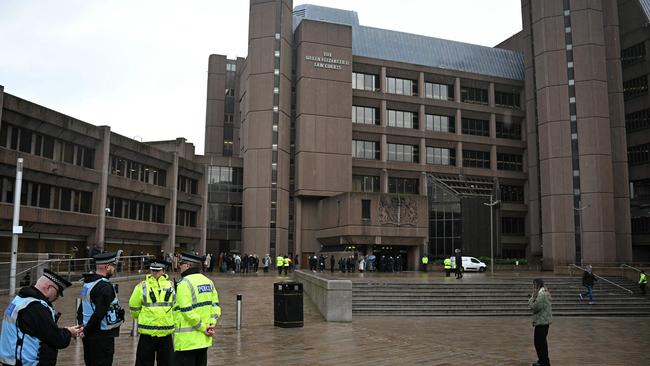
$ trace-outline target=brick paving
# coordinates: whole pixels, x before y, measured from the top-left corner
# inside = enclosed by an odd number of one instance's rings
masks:
[[[465,318],[354,317],[352,323],[328,323],[324,321],[313,304],[306,298],[304,304],[305,327],[286,329],[273,327],[273,300],[272,283],[284,279],[272,274],[264,275],[260,274],[246,276],[212,275],[219,292],[223,315],[215,339],[215,345],[208,351],[210,365],[402,365],[529,365],[536,360],[532,339],[533,330],[529,318],[515,317]],[[650,318],[555,318],[549,333],[549,345],[551,360],[554,365],[650,365]],[[131,319],[129,315],[116,344],[115,365],[134,365],[137,337],[130,337]],[[334,275],[362,281],[445,281],[439,274],[424,274],[415,272],[390,275],[364,274]],[[79,286],[66,291],[66,296],[56,302],[57,309],[63,314],[59,325],[72,325],[75,299],[79,293]],[[80,341],[73,341],[70,347],[60,352],[58,365],[83,365],[83,349]],[[243,323],[240,332],[235,329],[235,301],[237,292],[243,295]],[[120,300],[125,304],[136,281],[120,282]],[[487,276],[465,276],[462,281],[484,280]],[[529,277],[533,274],[501,274],[497,277]],[[9,298],[4,294],[0,299],[0,306],[4,309]]]

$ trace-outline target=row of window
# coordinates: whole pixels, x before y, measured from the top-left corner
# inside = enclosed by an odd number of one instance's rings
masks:
[[[641,216],[639,217],[632,217],[631,222],[631,230],[633,235],[646,234],[650,234],[650,217],[646,216]]]
[[[621,61],[622,67],[626,67],[633,64],[643,60],[646,56],[646,52],[645,43],[644,42],[637,44],[622,50],[621,51]]]
[[[418,117],[417,113],[395,110],[387,110],[388,118],[387,123],[389,127],[405,128],[414,129],[419,129],[418,121]]]
[[[626,131],[630,132],[642,130],[650,128],[650,109],[645,109],[635,112],[626,114],[625,118],[626,124]]]
[[[641,180],[631,181],[631,194],[632,198],[643,198],[650,197],[650,179],[643,179]]]
[[[395,161],[406,162],[419,163],[419,147],[416,145],[392,144],[388,144],[388,161]]]
[[[377,108],[369,107],[356,106],[352,106],[352,122],[354,123],[375,125],[379,124],[378,112]]]
[[[625,81],[623,83],[624,100],[629,100],[641,96],[648,94],[648,75],[643,75],[643,76],[633,79]]]
[[[120,176],[126,178],[160,186],[165,186],[166,182],[166,170],[140,163],[116,156],[112,155],[110,157],[110,174]]]
[[[489,121],[485,120],[469,118],[462,118],[462,134],[468,135],[483,136],[489,137]]]
[[[108,210],[107,212],[107,216],[135,220],[160,223],[164,223],[165,219],[165,206],[110,196],[108,196],[107,205]]]
[[[501,234],[506,235],[525,235],[525,219],[522,217],[502,217],[501,224],[502,222],[501,229]]]
[[[419,179],[415,178],[388,177],[388,193],[396,193],[419,194]],[[380,176],[364,175],[353,175],[352,180],[352,190],[356,192],[380,192]]]
[[[386,93],[393,94],[411,96],[418,96],[418,82],[414,80],[387,76],[385,79]],[[439,100],[453,100],[454,96],[454,89],[453,85],[429,82],[425,82],[424,87],[424,97]],[[376,75],[352,72],[352,89],[371,91],[379,91]],[[488,104],[488,90],[483,88],[461,87],[461,101],[467,103],[484,104]],[[520,94],[516,92],[511,92],[495,91],[495,104],[500,107],[517,109],[521,108]]]
[[[500,185],[500,200],[504,202],[524,203],[524,190],[523,186],[511,185]]]
[[[650,162],[650,144],[645,144],[641,145],[628,147],[628,163],[632,165],[635,164],[642,164]]]
[[[197,212],[188,210],[181,209],[177,209],[176,221],[176,225],[180,226],[191,227],[197,227]]]
[[[91,213],[92,207],[92,192],[81,191],[34,182],[27,181],[23,181],[21,189],[21,204],[28,206],[85,213]],[[0,202],[13,203],[14,195],[14,178],[0,177]]]
[[[216,203],[211,203],[207,206],[209,211],[207,225],[208,233],[211,230],[224,230],[228,229],[241,230],[242,226],[242,204]]]
[[[94,166],[94,149],[82,146],[58,139],[39,133],[23,128],[14,126],[3,121],[0,127],[0,147],[4,147],[10,149],[27,153],[51,159],[92,169]]]
[[[193,194],[198,194],[198,180],[181,175],[179,175],[178,180],[178,184],[177,189],[178,191]]]

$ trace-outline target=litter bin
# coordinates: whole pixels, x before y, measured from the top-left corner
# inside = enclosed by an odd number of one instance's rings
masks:
[[[289,281],[274,283],[274,325],[280,327],[286,328],[299,327],[303,327],[303,284],[298,282]]]

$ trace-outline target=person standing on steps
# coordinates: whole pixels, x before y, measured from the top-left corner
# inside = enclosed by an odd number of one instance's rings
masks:
[[[458,249],[455,249],[455,261],[456,275],[456,279],[459,279],[463,277],[462,256],[461,249],[456,248]]]
[[[533,291],[529,299],[528,304],[533,313],[532,321],[534,329],[534,344],[538,358],[538,362],[531,364],[534,366],[550,366],[550,362],[548,354],[548,348],[547,337],[550,325],[552,321],[552,315],[551,294],[545,287],[542,279],[538,278],[533,280]]]
[[[582,279],[582,285],[586,288],[585,292],[579,294],[580,300],[583,300],[583,296],[588,295],[589,303],[590,305],[594,304],[593,297],[593,290],[594,282],[598,280],[593,273],[592,266],[588,264],[584,269]]]
[[[647,295],[646,294],[646,290],[647,278],[645,273],[642,269],[640,272],[639,279],[639,287],[641,291],[643,296]]]

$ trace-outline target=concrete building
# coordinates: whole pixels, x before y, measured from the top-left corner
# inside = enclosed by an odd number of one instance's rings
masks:
[[[571,263],[627,262],[648,257],[648,229],[648,128],[648,106],[645,46],[650,5],[646,0],[542,1],[522,0],[523,30],[493,48],[362,26],[355,12],[310,5],[293,6],[289,0],[250,1],[248,58],[228,61],[225,56],[210,55],[205,152],[229,166],[243,167],[241,236],[233,243],[219,241],[219,251],[235,248],[244,252],[310,255],[318,252],[351,249],[365,253],[404,254],[411,269],[423,253],[438,257],[449,255],[456,247],[476,256],[490,254],[490,199],[501,201],[494,209],[494,250],[498,257],[527,258],[548,268]],[[630,186],[634,197],[630,216]],[[631,222],[635,230],[633,248]]]
[[[123,250],[126,255],[144,253],[159,254],[162,249],[167,253],[182,250],[205,252],[207,207],[203,199],[207,196],[206,165],[194,155],[194,147],[183,139],[146,143],[142,143],[112,132],[108,126],[94,126],[6,93],[0,85],[0,211],[0,243],[5,253],[10,249],[15,176],[17,158],[22,157],[24,161],[20,223],[25,230],[19,241],[19,253],[63,253],[85,258],[93,247],[105,250]]]

